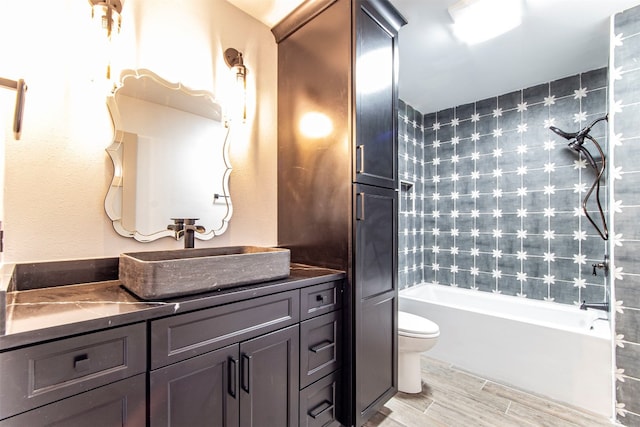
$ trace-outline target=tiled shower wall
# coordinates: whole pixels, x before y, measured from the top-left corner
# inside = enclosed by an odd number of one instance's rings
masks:
[[[567,148],[567,141],[551,132],[548,126],[555,126],[568,132],[577,131],[607,112],[607,69],[603,68],[423,116],[401,101],[399,111],[399,170],[401,185],[399,233],[399,282],[401,288],[424,282],[455,286],[570,304],[584,300],[598,302],[605,300],[604,274],[592,275],[592,264],[603,261],[606,245],[580,210],[581,202],[594,180],[594,172],[586,161]],[[606,149],[606,123],[595,125],[591,134]],[[595,193],[589,204],[589,213],[600,223],[594,202]],[[603,205],[606,209],[606,180],[602,179],[600,191]]]
[[[613,214],[614,222],[613,227],[616,238],[613,248],[614,270],[612,277],[616,303],[615,323],[616,337],[616,408],[619,422],[628,426],[640,426],[640,265],[638,258],[640,251],[640,227],[638,223],[640,216],[640,27],[640,7],[636,7],[614,16],[613,52],[610,65],[612,72],[611,82],[613,94],[612,113],[613,133],[616,137],[613,145],[612,168],[615,172],[612,184],[614,205]]]
[[[425,255],[423,218],[425,210],[424,190],[425,186],[424,173],[424,139],[423,116],[420,112],[400,100],[399,104],[398,137],[399,149],[399,177],[400,181],[399,232],[398,280],[400,289],[422,283]]]

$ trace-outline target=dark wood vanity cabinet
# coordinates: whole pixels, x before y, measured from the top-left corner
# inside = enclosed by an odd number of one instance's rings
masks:
[[[309,408],[299,406],[299,395],[319,380],[330,381],[337,392],[336,379],[330,376],[340,367],[339,343],[341,294],[341,282],[329,282],[309,287],[155,320],[151,322],[151,362],[149,406],[151,427],[202,425],[202,420],[209,420],[209,426],[298,426],[303,413],[324,420],[323,426],[334,422],[337,393]]]
[[[0,353],[0,427],[34,427],[48,425],[113,427],[204,426],[246,427],[255,426],[337,426],[336,416],[340,403],[341,336],[343,279],[339,279],[264,295],[233,299],[229,302],[155,318],[133,324],[8,350]]]
[[[341,373],[344,406],[340,410],[339,420],[345,425],[363,425],[397,390],[397,88],[397,33],[406,22],[388,0],[309,0],[272,29],[278,44],[278,244],[290,249],[292,261],[339,269],[347,272],[344,300],[342,338],[343,366]],[[304,125],[319,115],[331,123],[330,131],[324,134],[308,131]]]

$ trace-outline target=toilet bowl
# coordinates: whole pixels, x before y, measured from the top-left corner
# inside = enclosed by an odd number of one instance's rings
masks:
[[[422,391],[421,380],[420,354],[430,349],[435,345],[440,332],[437,324],[423,317],[402,311],[398,311],[398,390],[407,393],[418,393]]]

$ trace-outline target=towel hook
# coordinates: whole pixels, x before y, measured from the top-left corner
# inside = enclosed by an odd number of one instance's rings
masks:
[[[13,127],[14,137],[16,140],[20,140],[25,99],[25,95],[27,87],[23,79],[15,80],[11,80],[0,77],[0,87],[3,87],[17,91]]]

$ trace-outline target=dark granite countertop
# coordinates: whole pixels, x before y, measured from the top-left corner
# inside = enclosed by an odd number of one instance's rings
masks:
[[[6,300],[4,330],[0,329],[0,351],[66,336],[84,333],[111,327],[128,324],[179,313],[295,289],[334,280],[339,280],[345,277],[344,272],[322,268],[295,264],[291,264],[291,274],[288,278],[252,285],[248,285],[158,301],[146,301],[138,298],[124,288],[118,280],[106,280],[60,286],[15,291],[6,285],[9,278],[5,273],[3,293]]]

